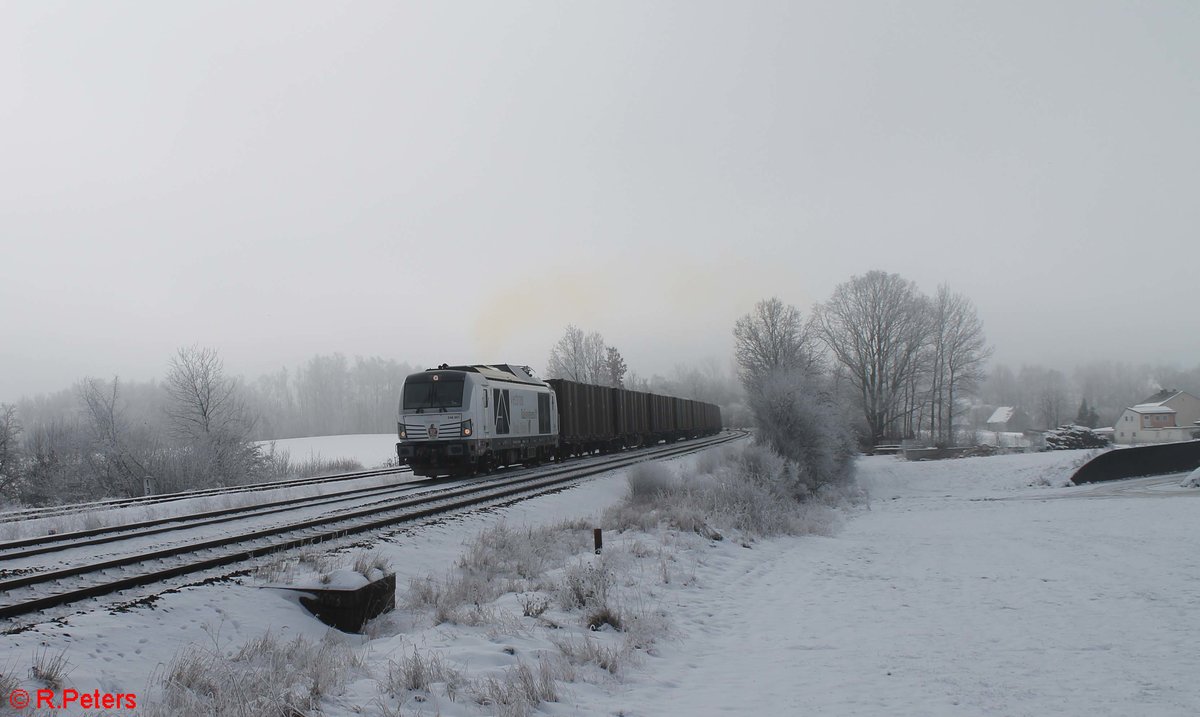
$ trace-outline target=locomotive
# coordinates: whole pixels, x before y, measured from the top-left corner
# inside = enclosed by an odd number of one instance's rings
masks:
[[[469,475],[512,464],[536,464],[546,461],[716,433],[722,429],[719,406],[691,400],[557,379],[542,381],[526,366],[503,364],[450,366],[445,364],[406,377],[399,406],[397,458],[418,476]]]

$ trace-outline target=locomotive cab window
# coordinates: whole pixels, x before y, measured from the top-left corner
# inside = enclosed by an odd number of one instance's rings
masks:
[[[454,408],[461,408],[464,391],[464,376],[419,374],[408,378],[403,389],[403,410],[420,410]]]

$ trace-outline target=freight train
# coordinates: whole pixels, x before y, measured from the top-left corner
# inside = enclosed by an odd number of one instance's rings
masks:
[[[528,367],[505,364],[456,366],[444,365],[406,377],[399,409],[397,455],[401,465],[409,465],[416,476],[469,475],[516,463],[533,464],[569,457],[714,434],[721,430],[720,408],[715,405],[687,399],[557,379],[539,380]]]

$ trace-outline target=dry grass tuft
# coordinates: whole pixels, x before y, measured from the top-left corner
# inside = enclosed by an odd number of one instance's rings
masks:
[[[343,688],[352,672],[365,671],[362,659],[350,648],[329,639],[314,643],[302,638],[282,643],[269,632],[243,645],[233,656],[226,657],[216,648],[189,647],[180,652],[156,681],[160,694],[148,701],[141,713],[150,717],[201,714],[222,717],[238,715],[279,715],[308,714],[316,710],[323,699]]]
[[[52,690],[61,690],[65,680],[70,671],[70,665],[66,657],[66,648],[56,654],[52,654],[48,648],[43,647],[35,652],[31,672],[32,676],[43,683]]]

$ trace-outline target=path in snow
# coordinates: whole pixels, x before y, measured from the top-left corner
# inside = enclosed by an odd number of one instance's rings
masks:
[[[1133,496],[1086,500],[985,501],[929,496],[879,501],[850,520],[836,537],[772,541],[750,550],[729,546],[712,551],[697,574],[704,589],[680,595],[677,614],[683,640],[664,647],[662,658],[649,658],[645,674],[603,709],[628,715],[1085,715],[1194,715],[1200,713],[1200,617],[1200,560],[1194,540],[1200,502],[1183,493],[1175,501]],[[1005,480],[986,475],[983,486],[995,493]],[[902,475],[894,487],[908,494]]]

